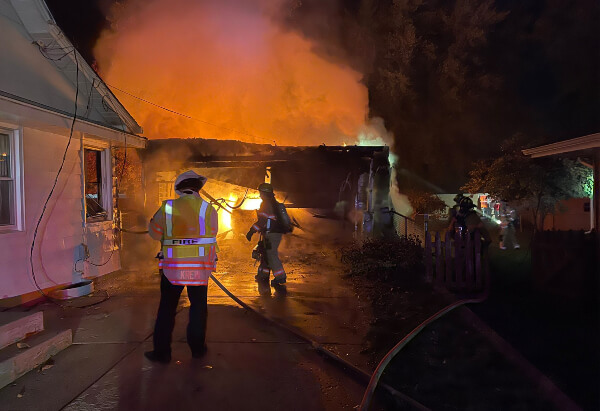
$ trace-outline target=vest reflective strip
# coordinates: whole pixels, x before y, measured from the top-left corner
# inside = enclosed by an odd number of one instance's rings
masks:
[[[168,200],[165,205],[166,228],[167,233],[165,234],[169,237],[172,236],[172,227],[173,229],[172,216],[173,212],[172,207],[172,200]]]
[[[167,256],[168,258],[172,258],[173,256],[173,249],[171,248],[167,248]]]
[[[199,251],[198,252],[199,256],[203,257],[204,255],[205,257],[204,247],[199,247]]]
[[[200,235],[206,235],[206,226],[205,224],[206,214],[208,207],[208,203],[205,201],[203,201],[202,204],[199,214],[199,223]]]
[[[207,285],[207,281],[202,280],[192,281],[179,281],[173,280],[175,281],[168,280],[174,285],[179,285],[183,286],[187,285],[196,286],[205,286]]]
[[[204,244],[202,245],[212,244],[216,243],[216,237],[204,237],[202,238],[191,238],[171,239],[167,239],[163,240],[163,245],[174,246],[186,246]]]

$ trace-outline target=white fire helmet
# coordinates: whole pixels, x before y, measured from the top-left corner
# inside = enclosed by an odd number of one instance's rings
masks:
[[[179,175],[176,179],[174,185],[175,189],[175,193],[181,196],[181,195],[185,194],[183,192],[177,189],[177,187],[182,181],[190,179],[196,179],[200,180],[200,189],[206,183],[207,179],[207,178],[198,174],[194,171],[193,170],[189,170]]]

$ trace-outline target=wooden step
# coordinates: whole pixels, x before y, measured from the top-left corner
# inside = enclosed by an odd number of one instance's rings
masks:
[[[72,329],[58,332],[42,332],[32,336],[21,342],[28,344],[30,348],[18,348],[16,343],[7,347],[0,351],[0,388],[4,387],[30,371],[41,365],[51,357],[72,344]]]
[[[44,330],[43,319],[43,312],[39,311],[31,314],[27,313],[14,312],[8,313],[0,313],[0,350],[23,339],[30,335]]]

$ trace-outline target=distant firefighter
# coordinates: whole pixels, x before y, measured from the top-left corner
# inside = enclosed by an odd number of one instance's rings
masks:
[[[458,209],[455,215],[452,219],[448,228],[451,233],[458,231],[462,233],[472,233],[476,230],[479,231],[484,245],[489,245],[491,242],[491,238],[487,229],[478,215],[474,210],[475,206],[470,198],[464,197],[460,200]]]
[[[505,202],[503,201],[500,208],[500,227],[501,229],[499,247],[501,249],[506,249],[510,247],[516,249],[521,248],[517,241],[516,236],[515,222],[517,218],[516,211]]]
[[[274,279],[271,282],[272,287],[286,283],[286,274],[283,266],[278,254],[278,248],[281,242],[283,234],[291,231],[291,226],[286,212],[284,206],[275,199],[272,185],[268,183],[264,183],[257,187],[262,201],[260,208],[257,212],[257,220],[247,233],[246,237],[250,242],[254,233],[259,232],[261,236],[258,247],[262,255],[260,259],[260,264],[255,279],[260,282],[268,282],[272,271]]]
[[[161,241],[161,251],[158,256],[161,276],[161,297],[153,336],[154,350],[145,353],[146,357],[152,361],[167,363],[171,360],[171,341],[175,320],[176,310],[183,288],[187,285],[187,293],[191,304],[187,332],[187,341],[194,358],[201,358],[206,352],[205,340],[207,319],[207,289],[209,276],[216,270],[217,250],[216,236],[218,232],[218,214],[209,202],[200,197],[199,192],[206,182],[206,178],[192,171],[187,171],[176,178],[175,191],[180,198],[165,201],[150,221],[149,232],[153,239]]]
[[[454,198],[455,205],[451,208],[450,209],[448,219],[448,225],[452,224],[453,219],[457,217],[456,216],[459,210],[460,202],[465,197],[462,193],[458,193]]]

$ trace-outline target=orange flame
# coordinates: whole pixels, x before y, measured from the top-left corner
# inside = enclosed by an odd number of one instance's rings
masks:
[[[239,140],[284,145],[299,145],[340,144],[344,141],[353,140],[367,117],[368,96],[366,87],[361,82],[362,74],[346,66],[334,63],[317,54],[315,44],[301,35],[286,28],[277,22],[284,2],[271,0],[158,0],[154,1],[130,0],[125,3],[118,3],[112,10],[112,28],[103,32],[94,50],[102,76],[108,83],[142,98],[188,115],[196,120],[174,115],[115,90],[115,94],[144,128],[144,134],[151,138],[182,137],[196,137]]]
[[[218,212],[219,216],[219,231],[222,232],[227,231],[232,229],[231,213],[220,208],[219,208]],[[246,198],[244,202],[239,209],[243,210],[258,210],[262,202],[261,198]],[[230,194],[228,200],[228,204],[232,206],[236,205],[239,201],[238,197],[234,194]],[[227,208],[231,211],[233,209]]]

